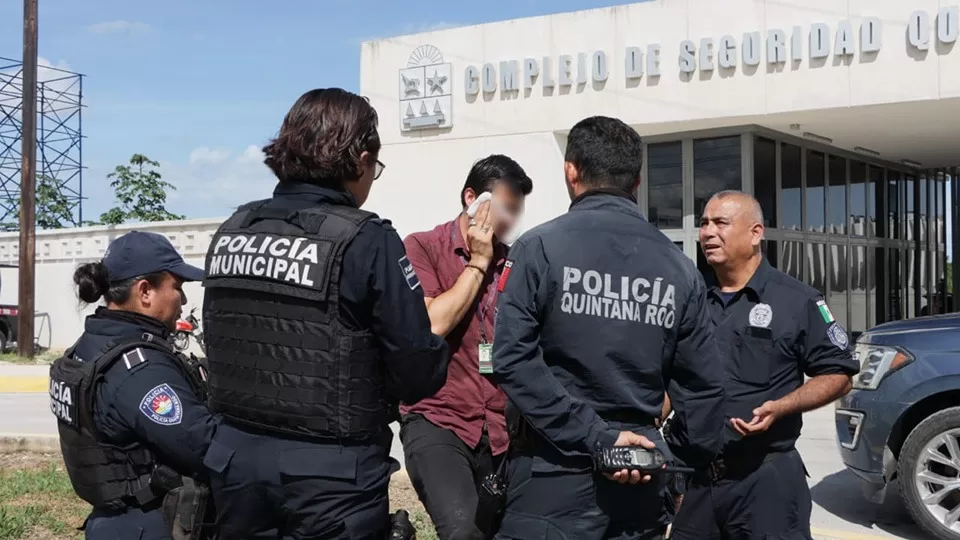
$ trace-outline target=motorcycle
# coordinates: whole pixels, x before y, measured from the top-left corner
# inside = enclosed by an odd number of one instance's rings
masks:
[[[172,337],[174,348],[178,351],[182,352],[189,348],[190,340],[191,335],[196,340],[201,349],[204,349],[203,333],[200,329],[200,321],[195,317],[196,306],[190,312],[185,319],[177,322],[175,331]]]

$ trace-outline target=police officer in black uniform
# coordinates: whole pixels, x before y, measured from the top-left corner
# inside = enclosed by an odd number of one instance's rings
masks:
[[[206,463],[216,472],[211,483],[224,537],[234,539],[267,538],[356,539],[383,538],[389,525],[388,476],[400,467],[389,455],[393,435],[388,425],[397,418],[398,399],[413,403],[436,392],[445,383],[448,354],[444,340],[432,334],[420,283],[390,222],[360,208],[382,170],[376,112],[364,98],[339,89],[317,89],[302,95],[286,116],[278,136],[265,147],[266,163],[280,181],[272,198],[243,205],[216,231],[209,248],[203,312],[210,374],[210,405],[225,418]]]
[[[135,230],[112,241],[101,262],[82,264],[73,275],[82,301],[92,303],[103,297],[106,304],[85,320],[85,331],[73,347],[50,367],[51,410],[57,418],[64,464],[77,494],[94,507],[84,525],[87,540],[133,538],[144,540],[170,539],[174,522],[165,522],[161,508],[190,520],[167,495],[171,491],[183,495],[185,490],[200,490],[206,477],[203,462],[218,424],[205,405],[202,368],[173,350],[169,339],[186,301],[181,283],[203,279],[203,270],[186,264],[165,236]],[[203,523],[205,506],[200,500],[191,516]],[[188,538],[201,538],[198,526]]]
[[[715,332],[728,373],[727,398],[728,436],[721,457],[691,477],[670,538],[688,540],[781,538],[787,540],[810,539],[811,498],[806,479],[806,469],[794,445],[801,432],[802,413],[819,408],[843,396],[851,387],[851,377],[858,372],[844,328],[836,321],[820,292],[773,268],[762,255],[761,246],[764,231],[762,210],[754,197],[734,190],[715,194],[704,209],[700,226],[700,243],[707,260],[715,272],[715,284],[710,288],[708,308],[716,327]],[[811,377],[805,384],[804,375]]]
[[[668,452],[656,427],[669,381],[683,391],[671,396],[677,416],[686,421],[681,440],[672,450],[689,463],[706,463],[720,448],[721,436],[722,373],[705,308],[705,284],[691,261],[643,217],[632,194],[640,181],[643,154],[640,136],[623,122],[602,116],[581,120],[568,134],[564,171],[572,202],[569,212],[526,233],[513,245],[501,281],[493,356],[494,378],[509,398],[508,426],[518,426],[511,441],[506,510],[497,539],[575,538],[579,540],[661,538],[666,527],[662,480],[623,470],[605,478],[594,472],[591,457],[598,446],[657,446]]]

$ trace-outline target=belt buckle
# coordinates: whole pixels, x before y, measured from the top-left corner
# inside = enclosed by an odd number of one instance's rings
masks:
[[[708,468],[708,475],[711,483],[717,483],[725,477],[726,470],[726,466],[723,459],[718,459],[710,464]]]

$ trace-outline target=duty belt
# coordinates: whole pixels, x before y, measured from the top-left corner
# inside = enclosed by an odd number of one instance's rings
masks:
[[[785,452],[772,452],[765,454],[757,454],[744,456],[724,457],[715,460],[702,470],[694,474],[694,479],[701,483],[716,484],[723,480],[742,480],[757,470],[764,464],[775,459]]]

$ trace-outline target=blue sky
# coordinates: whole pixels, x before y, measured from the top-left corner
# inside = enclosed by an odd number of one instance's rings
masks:
[[[137,152],[161,162],[161,175],[179,188],[169,201],[169,210],[195,218],[226,216],[236,204],[271,193],[273,178],[259,160],[258,150],[276,131],[287,109],[304,90],[332,85],[359,92],[360,43],[365,40],[441,28],[628,3],[605,0],[499,0],[479,2],[336,0],[287,0],[267,3],[253,0],[223,0],[144,2],[112,0],[39,0],[39,56],[47,63],[84,74],[83,142],[85,219],[93,218],[114,204],[105,174]],[[0,56],[20,59],[22,43],[22,1],[0,1]]]

